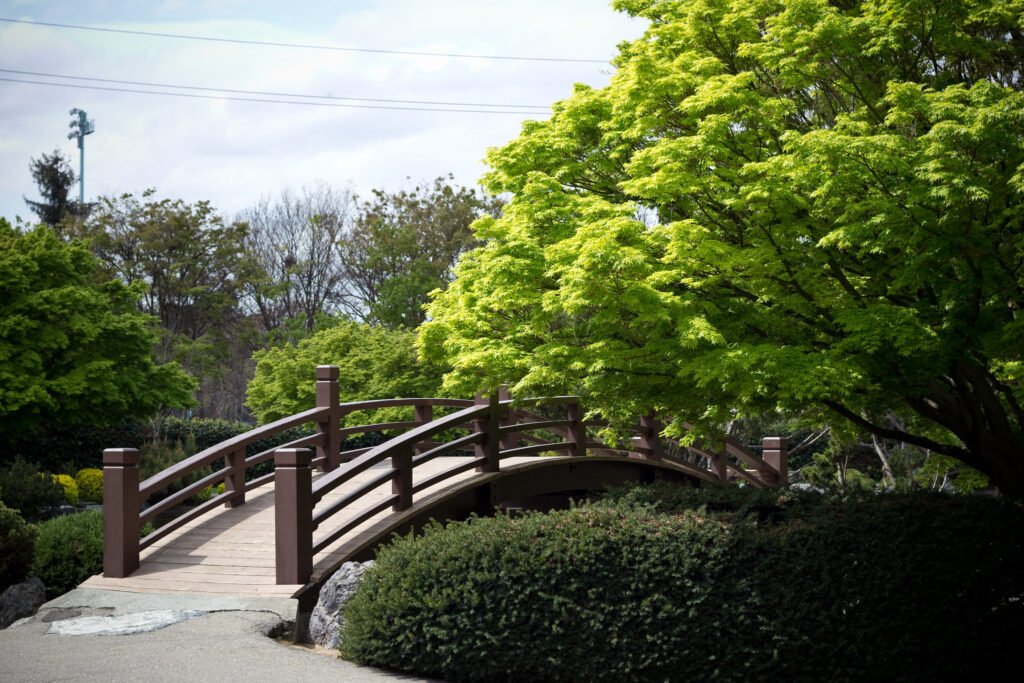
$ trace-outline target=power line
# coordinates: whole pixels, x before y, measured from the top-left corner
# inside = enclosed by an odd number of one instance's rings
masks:
[[[112,79],[80,76],[0,68],[0,72],[25,76],[33,76],[137,86],[181,89],[185,90],[228,93],[261,96],[299,98],[327,100],[429,105],[436,106],[471,107],[536,109],[549,110],[549,105],[507,104],[500,104],[392,99],[299,94],[291,93],[220,88]]]
[[[205,95],[193,93],[167,92],[138,89],[50,82],[0,77],[0,81],[36,85],[91,90],[158,95],[196,99],[237,101],[245,102],[281,104],[342,108],[436,112],[494,114],[511,114],[536,116],[545,112],[516,110],[488,110],[441,108],[413,107],[325,102],[316,102],[259,98],[246,98],[227,95]]]
[[[99,27],[0,17],[0,22],[24,24],[49,27],[166,38],[249,45],[364,53],[475,59],[575,63],[598,63],[607,65],[611,60],[544,57],[450,53],[362,48],[309,44],[263,41],[169,33]]]

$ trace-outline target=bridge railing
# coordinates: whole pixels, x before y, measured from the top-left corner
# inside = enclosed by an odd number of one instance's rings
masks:
[[[447,398],[409,398],[339,403],[338,367],[318,366],[316,373],[316,407],[253,429],[195,454],[140,482],[139,451],[130,447],[104,450],[104,576],[125,577],[138,568],[140,551],[218,506],[233,507],[244,505],[246,492],[275,480],[275,471],[250,479],[253,468],[274,459],[276,451],[283,448],[314,448],[316,454],[311,463],[322,471],[334,469],[342,462],[365,453],[369,448],[342,450],[345,439],[354,435],[406,430],[431,420],[436,407],[458,408],[473,405],[473,401]],[[391,407],[412,407],[415,420],[347,426],[341,426],[347,416],[357,411],[373,411]],[[222,483],[225,490],[167,520],[140,540],[139,533],[147,523],[154,523],[172,514],[197,494]],[[294,428],[311,425],[314,432],[247,456],[249,446]],[[211,468],[215,470],[184,486],[151,505],[146,505],[150,499],[198,472]]]
[[[756,486],[771,485],[783,480],[782,469],[730,439],[721,454],[711,454],[675,444],[684,457],[666,451],[661,444],[662,425],[652,417],[639,420],[633,440],[623,448],[591,439],[591,429],[606,426],[601,421],[586,421],[579,397],[567,396],[512,401],[505,392],[477,400],[475,404],[439,419],[423,423],[363,453],[313,482],[311,466],[314,458],[308,449],[296,448],[278,449],[276,459],[278,475],[275,492],[276,576],[278,584],[304,584],[311,579],[315,556],[386,509],[398,512],[412,508],[415,495],[472,469],[479,473],[499,473],[502,459],[550,453],[581,457],[591,452],[658,460],[704,481],[727,480],[729,472],[742,472],[745,481]],[[414,482],[413,469],[437,457],[472,447],[474,456]],[[374,468],[374,475],[340,497],[326,501],[326,495]],[[540,405],[565,408],[565,419],[554,419],[528,409]],[[470,432],[439,445],[432,438],[461,429]],[[390,495],[378,496],[368,505],[364,500],[390,483]],[[778,452],[784,462],[784,448]],[[755,468],[752,474],[743,464]]]
[[[606,423],[585,419],[579,397],[567,396],[512,401],[504,389],[492,396],[468,400],[441,398],[406,398],[340,403],[337,366],[319,366],[316,373],[316,407],[240,434],[188,458],[141,482],[138,468],[139,452],[133,448],[104,450],[104,576],[123,578],[139,567],[139,551],[218,506],[234,507],[245,504],[245,493],[274,480],[277,571],[278,584],[306,583],[310,578],[314,556],[380,512],[411,508],[416,494],[470,470],[485,473],[500,472],[502,458],[551,453],[581,457],[590,453],[657,460],[704,481],[741,479],[757,487],[785,482],[785,438],[764,439],[762,457],[732,439],[716,450],[664,440],[661,425],[652,415],[639,419],[627,444],[605,444],[593,436]],[[346,417],[355,411],[412,406],[413,420],[342,426]],[[167,522],[140,540],[139,530],[206,488],[224,482],[224,491]],[[302,425],[313,425],[313,433],[248,456],[245,449],[253,443]],[[457,452],[472,452],[472,457],[413,483],[413,468]],[[345,439],[355,434],[400,432],[380,445],[342,450]],[[146,508],[148,498],[198,471],[220,464],[218,469]],[[325,496],[375,466],[381,471],[354,489],[328,502]],[[275,471],[247,480],[247,471],[273,459]],[[391,494],[367,506],[363,498],[391,482]],[[434,418],[437,407],[457,409],[454,413]],[[535,411],[563,412],[557,419]],[[313,483],[313,467],[325,473]]]

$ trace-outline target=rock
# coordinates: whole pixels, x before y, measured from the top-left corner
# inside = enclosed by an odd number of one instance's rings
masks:
[[[318,601],[310,617],[309,628],[310,639],[315,645],[332,649],[337,648],[339,635],[344,622],[342,611],[344,606],[354,593],[365,571],[375,563],[371,560],[364,563],[346,562],[333,574],[320,591]]]
[[[96,635],[128,635],[158,630],[177,623],[203,615],[204,611],[153,610],[116,616],[84,616],[52,622],[47,633],[65,636]]]
[[[21,618],[33,615],[36,611],[45,601],[45,584],[39,579],[32,576],[28,581],[10,586],[0,596],[0,629],[6,628]]]

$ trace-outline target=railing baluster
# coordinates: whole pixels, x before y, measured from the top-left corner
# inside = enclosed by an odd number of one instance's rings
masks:
[[[489,404],[490,409],[484,419],[472,421],[474,431],[483,433],[482,441],[474,446],[475,456],[486,460],[475,470],[480,473],[498,472],[500,468],[500,451],[501,447],[499,429],[501,417],[498,394],[494,393],[487,397],[478,395],[474,400],[478,405]]]
[[[519,434],[516,432],[508,432],[500,437],[499,444],[499,450],[503,451],[514,448],[519,444]],[[499,427],[512,426],[518,421],[516,416],[512,410],[505,410],[499,422]],[[498,401],[506,401],[511,399],[511,397],[508,385],[501,385],[498,390],[497,395]]]
[[[774,470],[766,469],[762,471],[762,479],[767,484],[773,486],[786,486],[788,482],[788,437],[763,437],[762,442],[762,460]]]
[[[586,429],[583,419],[583,409],[578,398],[575,402],[567,404],[567,419],[571,421],[568,430],[568,441],[573,444],[570,455],[579,457],[586,455]]]
[[[414,420],[422,424],[430,423],[433,419],[433,406],[423,404],[415,405],[414,412]],[[415,445],[414,452],[417,456],[429,450],[435,446],[431,441],[424,441]]]
[[[245,474],[246,470],[245,457],[245,448],[240,448],[225,455],[224,462],[225,466],[229,471],[224,480],[225,492],[232,494],[225,503],[225,507],[230,508],[241,506],[245,503]]]
[[[139,519],[140,511],[139,488],[139,450],[130,448],[103,450],[103,507],[104,529],[103,575],[110,578],[125,578],[139,567]]]
[[[726,483],[728,480],[728,468],[727,455],[723,452],[710,454],[710,470],[721,482]]]
[[[650,453],[645,453],[644,457],[651,460],[661,460],[663,451],[660,436],[661,426],[652,413],[640,418],[640,427],[639,431],[640,441],[640,446],[646,449],[650,449]]]
[[[319,466],[322,471],[329,471],[335,469],[340,463],[341,440],[339,432],[341,412],[339,405],[339,367],[330,365],[324,365],[316,367],[316,407],[321,408],[328,408],[327,421],[317,422],[317,432],[324,435],[322,445],[317,447],[317,455],[322,458]]]
[[[408,509],[412,506],[413,498],[412,469],[412,449],[407,446],[399,446],[391,456],[392,466],[396,473],[392,481],[392,493],[398,497],[392,508],[396,512]]]
[[[312,507],[312,472],[310,467],[312,456],[310,449],[280,449],[275,452],[275,551],[277,584],[306,584],[312,575]]]

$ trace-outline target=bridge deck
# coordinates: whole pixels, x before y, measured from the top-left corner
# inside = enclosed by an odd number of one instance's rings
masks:
[[[127,578],[115,579],[97,575],[85,580],[83,587],[135,592],[180,593],[286,598],[291,597],[300,589],[301,585],[275,585],[274,491],[271,483],[248,492],[245,504],[236,508],[219,508],[204,515],[143,550],[140,559],[140,568]],[[378,533],[392,512],[387,510],[373,517],[342,537],[314,558],[314,576],[336,563],[361,542]],[[346,519],[391,495],[391,484],[387,483],[369,493],[351,514],[340,513],[337,519],[328,520],[324,531],[340,526]],[[413,470],[414,483],[470,459],[448,456],[427,462]],[[324,497],[322,504],[338,498],[379,474],[380,469],[372,468]],[[417,494],[418,500],[475,475],[472,471],[450,478]],[[536,459],[524,457],[502,460],[503,466]]]

